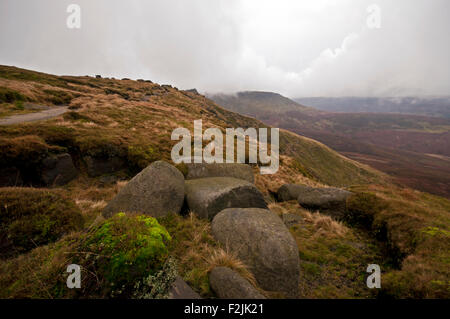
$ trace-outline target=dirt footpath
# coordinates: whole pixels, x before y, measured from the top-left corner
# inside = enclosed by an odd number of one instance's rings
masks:
[[[60,115],[68,111],[68,106],[59,107],[53,108],[39,112],[19,115],[15,115],[0,119],[0,125],[9,125],[27,122],[49,119]]]

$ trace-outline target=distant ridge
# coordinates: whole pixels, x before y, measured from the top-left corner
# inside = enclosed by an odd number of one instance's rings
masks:
[[[296,133],[319,141],[346,156],[394,176],[399,183],[424,191],[444,196],[450,196],[450,171],[448,163],[450,156],[450,118],[415,114],[386,113],[401,109],[402,101],[407,101],[411,112],[424,113],[425,105],[434,106],[429,113],[433,115],[450,113],[450,105],[445,109],[446,98],[430,100],[428,104],[419,104],[424,99],[404,98],[335,98],[307,98],[294,101],[276,93],[266,92],[240,92],[233,95],[218,94],[208,96],[217,103],[232,111],[254,117],[269,125],[286,129]],[[347,101],[350,108],[359,112],[336,112],[347,108]],[[375,113],[381,110],[384,104],[387,108],[385,113]],[[316,106],[321,104],[322,110],[311,108]],[[337,101],[332,109],[332,101]],[[409,111],[405,105],[404,110]]]
[[[228,109],[238,113],[251,116],[256,117],[262,113],[268,112],[273,113],[283,113],[289,111],[300,111],[309,114],[315,114],[319,112],[313,109],[314,108],[307,107],[277,93],[261,91],[245,91],[234,94],[207,94],[207,97],[213,100],[218,104],[223,106]]]
[[[295,98],[293,101],[325,111],[338,112],[362,112],[385,113],[392,113],[413,114],[438,117],[450,118],[450,97],[362,97],[306,97],[302,98]]]

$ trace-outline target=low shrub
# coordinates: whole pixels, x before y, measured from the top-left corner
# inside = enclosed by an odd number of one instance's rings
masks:
[[[12,187],[10,188],[0,188],[0,224],[1,242],[0,257],[11,257],[30,250],[35,247],[47,244],[55,241],[67,233],[78,230],[83,226],[83,218],[80,211],[72,201],[56,191],[28,188],[20,188]]]
[[[27,99],[24,95],[16,91],[9,89],[5,87],[0,87],[0,103],[13,103],[16,101],[26,101]]]
[[[84,122],[89,122],[93,120],[87,116],[74,111],[68,111],[70,112],[66,112],[63,116],[65,120],[77,121],[78,120]]]
[[[17,110],[24,110],[24,105],[22,100],[16,100],[14,103],[16,111]]]
[[[349,224],[354,225],[361,226],[365,228],[370,230],[372,229],[372,225],[377,214],[384,210],[388,207],[387,203],[382,199],[371,193],[365,192],[358,192],[348,197],[347,202],[347,209],[346,220]]]
[[[159,222],[169,231],[173,239],[169,246],[170,253],[178,259],[177,270],[181,277],[188,283],[191,288],[205,298],[209,298],[214,296],[210,288],[208,276],[208,271],[211,270],[212,258],[216,253],[220,251],[220,246],[214,239],[211,233],[210,224],[207,220],[199,218],[192,212],[186,216],[182,216],[178,214],[170,214],[165,217],[159,218]]]
[[[44,93],[47,94],[46,100],[49,102],[53,103],[55,105],[66,105],[70,104],[71,100],[73,99],[73,95],[67,92],[60,90],[43,90]]]
[[[125,142],[119,138],[115,138],[114,136],[102,135],[96,134],[98,135],[89,135],[77,136],[74,141],[74,143],[79,149],[80,152],[84,157],[85,155],[102,158],[119,157],[125,157],[127,153],[127,150]]]
[[[0,149],[2,150],[0,156],[0,165],[3,166],[10,166],[8,165],[23,167],[29,166],[39,162],[48,155],[49,152],[58,153],[61,149],[58,147],[48,145],[44,140],[37,136],[33,135],[27,135],[22,137],[10,138],[4,138],[0,137]]]

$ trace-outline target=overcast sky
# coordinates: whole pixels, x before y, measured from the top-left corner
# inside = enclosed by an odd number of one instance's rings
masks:
[[[102,0],[0,0],[0,64],[11,65],[55,74],[94,75],[150,79],[159,83],[169,83],[182,89],[195,88],[202,92],[232,92],[246,90],[262,90],[278,92],[291,97],[314,96],[352,96],[439,95],[450,95],[450,1],[446,0],[291,0],[221,0],[130,0],[124,1]],[[70,29],[66,26],[67,6],[73,2],[81,6],[81,29]],[[381,10],[380,28],[370,28],[366,21],[371,14],[366,8],[375,3]]]

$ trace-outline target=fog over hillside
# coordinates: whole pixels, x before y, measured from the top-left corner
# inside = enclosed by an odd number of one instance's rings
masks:
[[[363,97],[306,97],[294,99],[298,103],[312,107],[323,111],[340,112],[362,112],[385,113],[394,113],[413,114],[431,116],[450,118],[450,97],[389,97],[385,98]]]
[[[195,87],[202,92],[273,91],[290,97],[321,96],[397,96],[448,95],[450,91],[450,44],[448,35],[450,4],[449,0],[377,0],[375,8],[373,0],[255,1],[232,0],[210,1],[199,0],[185,1],[164,1],[76,0],[81,9],[81,29],[68,29],[66,23],[69,0],[1,0],[0,5],[0,64],[22,67],[60,75],[100,74],[106,76],[150,79],[159,83],[168,83],[184,89]],[[374,13],[379,24],[366,23],[373,20]]]

